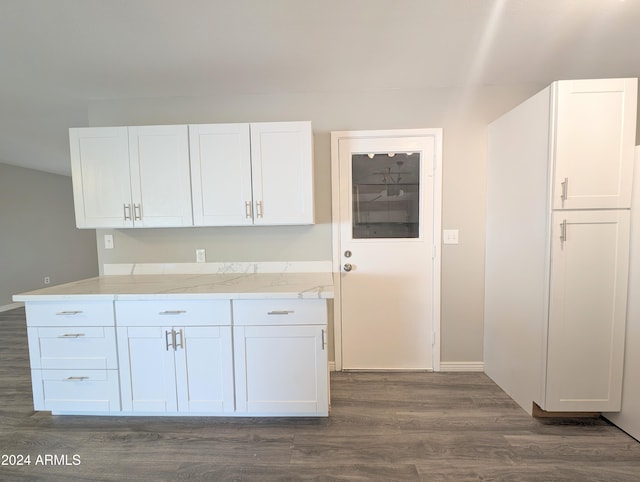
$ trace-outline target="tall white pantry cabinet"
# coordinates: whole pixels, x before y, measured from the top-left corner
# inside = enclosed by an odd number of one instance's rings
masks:
[[[629,253],[630,214],[637,107],[637,79],[557,81],[489,125],[487,231],[485,270],[485,335],[484,356],[485,372],[508,394],[528,412],[532,413],[534,403],[546,411],[584,411],[595,412],[620,410],[623,372]]]

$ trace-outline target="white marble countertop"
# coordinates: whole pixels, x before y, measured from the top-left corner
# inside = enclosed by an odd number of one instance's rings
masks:
[[[329,272],[293,273],[279,273],[172,274],[159,274],[107,275],[55,286],[15,295],[12,300],[21,302],[38,301],[56,301],[81,298],[87,300],[144,300],[167,299],[270,299],[277,298],[282,299],[293,298],[306,299],[334,297],[333,275]]]

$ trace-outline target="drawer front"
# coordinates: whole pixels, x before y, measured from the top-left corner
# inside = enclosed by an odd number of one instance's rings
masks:
[[[231,325],[231,306],[229,300],[161,300],[157,301],[116,301],[116,316],[118,326],[201,326],[206,325],[210,326]]]
[[[45,302],[28,302],[25,304],[26,310],[27,326],[114,326],[114,310],[112,301],[76,301],[69,300],[65,301]]]
[[[306,299],[302,300],[296,299],[271,299],[269,300],[233,300],[233,325],[327,325],[327,310],[326,299]]]
[[[29,346],[31,367],[46,369],[117,369],[117,356],[115,336],[115,327],[28,327]]]
[[[39,385],[39,394],[34,393],[34,399],[41,395],[44,410],[50,410],[54,412],[111,412],[120,411],[120,399],[117,370],[32,370],[32,375],[34,382],[34,386]]]

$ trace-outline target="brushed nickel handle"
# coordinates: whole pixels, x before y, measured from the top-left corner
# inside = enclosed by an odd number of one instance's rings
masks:
[[[175,332],[172,330],[170,333],[169,331],[165,330],[165,337],[166,347],[166,351],[169,351],[169,347],[173,347],[175,352],[175,336],[174,338]],[[172,336],[172,343],[169,342],[169,336],[171,332]]]
[[[568,179],[569,178],[565,177],[564,181],[561,182],[561,195],[562,205],[564,208],[564,204],[568,197]]]
[[[343,268],[345,272],[349,272],[352,271],[353,267],[352,264],[348,263],[347,263],[345,264],[344,264]]]
[[[268,315],[286,315],[291,314],[295,312],[294,310],[274,310],[268,312]]]
[[[139,203],[135,204],[134,205],[134,221],[141,221],[142,219],[141,204]]]
[[[248,218],[252,218],[253,215],[252,210],[252,202],[250,201],[245,201],[245,217]]]
[[[130,221],[131,219],[131,204],[125,204],[127,203],[123,204],[123,212],[124,220],[126,221]]]
[[[178,315],[183,314],[187,312],[186,310],[166,310],[162,312],[159,312],[159,315]]]
[[[180,329],[177,333],[178,334],[179,334],[180,339],[179,344],[176,344],[175,337],[174,340],[174,350],[175,350],[179,347],[183,349],[184,349],[184,336],[183,329]],[[174,330],[174,338],[176,333],[176,332]]]
[[[83,333],[68,333],[60,336],[58,337],[61,338],[76,338],[85,336],[85,334]]]
[[[82,381],[87,380],[91,377],[85,376],[70,376],[65,379],[65,381]]]
[[[322,329],[321,332],[321,347],[324,352],[326,344],[325,341],[325,329]]]
[[[263,201],[257,201],[256,204],[257,217],[259,218],[263,218]]]
[[[65,311],[57,312],[56,315],[61,316],[70,316],[77,315],[83,313],[83,311],[79,310],[75,310],[77,311]]]
[[[564,247],[564,244],[567,240],[567,221],[565,218],[560,225],[561,235],[560,233],[561,249],[565,248]]]

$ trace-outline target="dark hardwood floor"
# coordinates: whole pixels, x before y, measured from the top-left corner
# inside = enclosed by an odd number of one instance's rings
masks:
[[[331,412],[329,419],[255,419],[186,417],[174,418],[52,416],[45,412],[33,412],[32,404],[24,309],[0,313],[0,456],[0,480],[37,480],[58,481],[81,480],[303,480],[493,480],[640,481],[640,443],[603,419],[536,420],[528,415],[482,373],[332,373]],[[31,466],[11,465],[10,455],[30,455]]]

